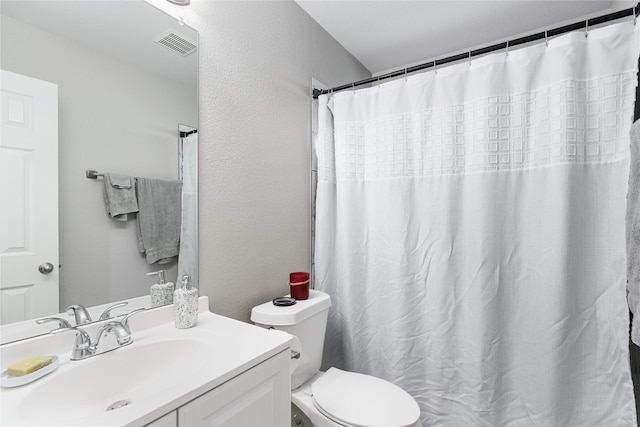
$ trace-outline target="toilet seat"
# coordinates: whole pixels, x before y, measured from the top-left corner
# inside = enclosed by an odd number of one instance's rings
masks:
[[[420,415],[420,410],[414,399],[405,391],[399,387],[384,380],[367,375],[343,371],[336,368],[330,368],[311,385],[314,405],[325,416],[335,422],[344,426],[363,427],[389,426],[400,427],[414,426],[418,422]]]

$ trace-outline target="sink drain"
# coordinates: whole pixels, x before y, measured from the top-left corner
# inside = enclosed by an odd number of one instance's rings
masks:
[[[133,402],[126,400],[119,400],[110,405],[107,409],[107,411],[111,411],[117,409],[127,406]]]

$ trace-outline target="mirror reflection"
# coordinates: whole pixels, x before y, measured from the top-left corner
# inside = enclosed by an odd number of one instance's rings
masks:
[[[178,275],[189,274],[197,285],[197,32],[144,1],[1,1],[2,132],[1,189],[2,218],[0,288],[2,325],[64,313],[73,304],[94,308],[91,315],[94,322],[111,304],[129,299],[130,305],[116,308],[113,315],[150,305],[150,288],[159,277],[146,274],[163,270],[166,282],[175,283]],[[146,224],[141,221],[145,214],[132,208],[125,218],[109,216],[105,187],[105,173],[113,187],[137,196],[139,183],[144,180],[148,194],[166,194],[158,183],[180,183],[177,197],[152,199]],[[164,230],[179,235],[179,256],[166,246]],[[55,328],[55,322],[42,324],[38,334]],[[179,223],[169,221],[166,216],[177,212]],[[86,171],[93,170],[98,176],[89,179]],[[74,325],[72,313],[63,316]]]

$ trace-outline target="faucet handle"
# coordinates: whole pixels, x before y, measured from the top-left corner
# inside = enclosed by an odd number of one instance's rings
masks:
[[[84,330],[80,328],[76,327],[70,327],[66,328],[56,329],[50,332],[56,334],[66,332],[76,332],[76,335],[73,349],[72,351],[71,360],[80,360],[86,358],[88,354],[92,353],[91,339],[88,333]]]
[[[38,324],[42,324],[52,322],[58,322],[58,328],[55,329],[71,328],[71,327],[70,323],[66,320],[58,317],[46,317],[48,318],[44,318],[36,320],[37,325]]]
[[[98,333],[93,344],[94,348],[97,348],[101,338],[105,333],[113,333],[119,346],[124,346],[129,344],[132,342],[131,333],[127,327],[118,321],[110,321],[101,326],[98,330]]]
[[[70,306],[64,311],[69,312],[75,316],[76,325],[78,326],[86,324],[92,322],[91,317],[84,306],[76,304]]]
[[[100,320],[106,320],[111,318],[111,311],[117,308],[124,306],[128,304],[128,302],[121,302],[113,305],[104,310],[99,319]]]
[[[134,310],[126,315],[120,322],[129,332],[130,330],[128,322],[129,318],[136,314],[147,310],[144,308],[140,308],[135,310]]]

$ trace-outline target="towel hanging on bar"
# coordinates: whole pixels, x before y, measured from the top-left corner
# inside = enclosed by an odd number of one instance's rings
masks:
[[[182,183],[178,181],[169,181],[137,177],[136,184],[139,211],[137,217],[138,244],[140,252],[145,252],[148,264],[164,264],[172,261],[179,255],[179,250],[181,223],[181,195]]]
[[[135,188],[133,184],[134,178],[123,175],[104,173],[103,176],[103,195],[106,211],[112,219],[119,221],[127,221],[129,213],[138,212],[138,203]]]

